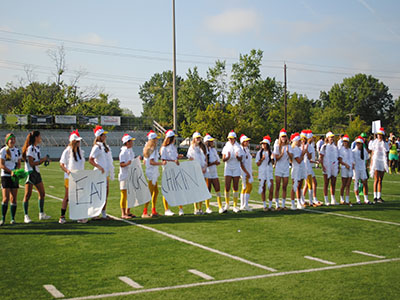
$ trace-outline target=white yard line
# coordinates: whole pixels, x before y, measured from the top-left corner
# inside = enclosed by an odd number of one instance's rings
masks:
[[[298,270],[265,274],[252,276],[234,278],[221,280],[207,281],[200,282],[196,283],[179,285],[162,287],[146,289],[124,292],[119,292],[107,294],[95,295],[79,297],[64,299],[67,300],[80,300],[95,299],[126,296],[135,294],[155,292],[188,288],[213,285],[220,284],[237,282],[250,280],[254,280],[272,277],[284,276],[289,275],[315,272],[353,267],[376,264],[383,263],[387,263],[391,262],[400,261],[400,258],[391,258],[393,259],[388,259],[357,263],[338,265],[318,268]]]
[[[44,288],[55,298],[61,298],[65,297],[64,294],[62,294],[59,290],[58,291],[54,285],[46,284],[48,285],[43,285]]]
[[[355,250],[351,252],[363,255],[377,258],[383,259],[386,257],[384,256],[377,255],[369,253],[368,253],[361,251]]]
[[[139,289],[143,288],[143,286],[142,286],[136,282],[134,281],[130,278],[125,276],[121,276],[117,278],[119,278],[119,279],[130,286],[134,288]]]
[[[319,258],[308,256],[304,256],[304,258],[315,261],[329,265],[336,265],[336,263],[325,260]]]
[[[215,279],[213,277],[206,274],[195,269],[190,269],[187,271],[202,278],[206,280],[211,280]]]

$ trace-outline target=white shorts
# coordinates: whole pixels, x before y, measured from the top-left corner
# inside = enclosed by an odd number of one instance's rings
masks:
[[[204,175],[205,178],[214,179],[218,179],[218,177],[217,168],[215,167],[216,168],[209,167]]]
[[[310,167],[307,167],[307,175],[306,173],[307,176],[312,175],[310,176],[315,177],[315,173],[312,166],[308,166]]]
[[[375,160],[373,165],[373,169],[376,171],[385,171],[385,163],[381,160]]]
[[[241,169],[239,168],[231,169],[233,168],[225,168],[224,172],[224,176],[238,177],[241,176]]]
[[[125,180],[121,180],[123,181],[120,181],[120,190],[126,190],[127,188],[127,184]]]
[[[361,181],[368,179],[367,174],[365,169],[360,169],[362,170],[354,170],[353,173],[353,179],[357,181],[359,180],[363,180]]]
[[[341,176],[342,178],[346,178],[353,177],[353,169],[351,167],[348,169],[345,167],[341,167]]]
[[[275,170],[275,176],[282,177],[289,177],[289,168],[284,168],[276,167]]]
[[[337,164],[333,164],[329,163],[331,164],[325,165],[326,172],[323,172],[323,174],[326,174],[328,178],[333,177],[331,176],[336,177],[337,177],[338,173],[338,168]]]

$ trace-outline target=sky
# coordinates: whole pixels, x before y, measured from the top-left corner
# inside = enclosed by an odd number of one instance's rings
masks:
[[[176,26],[177,74],[184,78],[188,69],[197,66],[201,75],[205,78],[208,68],[213,66],[216,60],[225,60],[229,74],[232,63],[237,62],[240,54],[248,54],[252,48],[263,50],[262,77],[273,77],[283,82],[283,64],[287,65],[288,90],[306,95],[312,99],[318,99],[321,90],[328,91],[332,85],[358,73],[371,74],[387,85],[391,94],[396,98],[400,95],[400,20],[398,16],[400,0],[274,0],[176,0]],[[44,0],[2,1],[0,16],[0,88],[10,82],[17,84],[26,83],[26,68],[32,70],[33,78],[42,81],[53,81],[55,66],[48,53],[63,45],[65,50],[67,67],[62,79],[68,83],[80,72],[79,86],[88,91],[98,89],[121,101],[121,106],[130,109],[137,117],[143,110],[138,92],[140,86],[154,74],[172,69],[172,0],[72,0],[66,1]]]

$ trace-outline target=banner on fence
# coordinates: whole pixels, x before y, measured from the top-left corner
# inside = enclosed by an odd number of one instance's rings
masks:
[[[199,163],[195,161],[184,161],[186,162],[181,162],[179,166],[172,162],[168,162],[163,169],[162,178],[162,193],[170,206],[186,205],[187,204],[199,202],[211,198],[211,194],[209,192]]]
[[[68,115],[56,115],[55,118],[55,123],[60,124],[76,124],[76,116]]]
[[[27,125],[28,123],[28,116],[26,115],[5,115],[5,122],[9,125]]]
[[[69,211],[70,219],[74,220],[90,218],[98,216],[101,212],[106,200],[106,192],[107,182],[106,175],[101,173],[99,170],[82,170],[80,171],[72,172],[69,177]]]
[[[98,117],[83,116],[79,116],[79,122],[80,124],[89,125],[97,125],[98,123]]]
[[[101,125],[107,125],[116,126],[120,126],[121,122],[121,118],[118,116],[101,116]]]
[[[148,186],[147,180],[144,174],[139,157],[138,157],[132,161],[132,162],[128,167],[128,178],[126,179],[127,187],[127,207],[129,208],[138,206],[146,203],[151,201],[151,195]]]
[[[42,125],[52,124],[53,122],[53,117],[49,115],[50,116],[43,116],[31,115],[31,124]]]

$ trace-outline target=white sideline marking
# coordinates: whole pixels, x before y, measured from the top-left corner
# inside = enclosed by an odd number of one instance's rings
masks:
[[[336,265],[336,263],[321,259],[309,256],[304,256],[304,258],[311,260],[312,260],[326,264],[331,265]]]
[[[43,285],[44,288],[55,298],[61,298],[65,297],[60,291],[56,289],[54,285],[46,284],[48,285]]]
[[[211,280],[215,279],[213,277],[206,274],[195,269],[189,269],[188,271],[193,274],[203,278],[203,279],[207,280]]]
[[[120,280],[132,287],[138,289],[143,288],[143,286],[142,286],[136,282],[131,279],[131,278],[125,276],[122,276],[118,277]]]
[[[205,246],[198,243],[193,242],[168,233],[151,227],[140,224],[135,223],[128,220],[122,219],[108,214],[108,216],[116,220],[122,221],[135,226],[160,234],[175,240],[191,245],[202,249],[211,252],[224,256],[228,257],[235,260],[260,268],[272,272],[276,272],[277,270],[270,267],[259,264],[240,257]],[[62,201],[63,199],[58,197],[47,194],[50,197]]]
[[[226,279],[222,280],[206,281],[196,283],[179,285],[162,287],[130,291],[126,292],[119,292],[107,294],[95,295],[72,298],[64,299],[67,300],[80,300],[95,299],[115,297],[122,296],[126,296],[136,294],[163,291],[195,287],[213,285],[227,283],[237,282],[249,280],[253,280],[274,277],[296,274],[307,273],[330,270],[346,268],[367,265],[383,263],[398,261],[400,261],[400,258],[394,258],[390,259],[378,260],[373,261],[338,265],[318,268],[298,270],[282,272],[271,273],[259,275]]]
[[[364,252],[356,250],[355,250],[351,252],[363,255],[368,256],[369,256],[377,258],[384,259],[385,257],[386,256],[381,256],[377,255]]]

